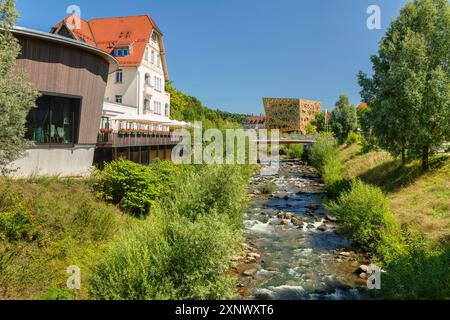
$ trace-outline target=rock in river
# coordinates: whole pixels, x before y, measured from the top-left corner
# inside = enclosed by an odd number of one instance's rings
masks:
[[[248,269],[243,272],[243,275],[246,276],[253,276],[257,273],[257,269],[255,268],[251,268],[253,269]]]

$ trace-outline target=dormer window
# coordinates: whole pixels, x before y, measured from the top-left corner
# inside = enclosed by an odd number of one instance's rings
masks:
[[[115,49],[115,56],[118,57],[125,57],[129,56],[130,52],[130,49],[128,48],[117,48],[119,49]]]

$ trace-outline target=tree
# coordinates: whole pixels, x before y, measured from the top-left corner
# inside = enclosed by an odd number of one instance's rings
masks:
[[[335,105],[335,109],[331,112],[330,120],[333,124],[332,128],[333,132],[339,140],[340,143],[343,143],[347,137],[349,133],[357,129],[357,120],[356,109],[354,105],[350,104],[348,96],[345,94],[341,94],[338,100]]]
[[[0,3],[0,172],[7,173],[9,164],[20,157],[25,149],[31,143],[24,136],[26,132],[25,124],[27,115],[34,104],[38,94],[26,80],[23,73],[13,71],[15,60],[20,51],[20,45],[10,31],[14,25],[17,18],[18,14],[15,8],[15,1],[11,0],[1,0]]]
[[[326,131],[325,118],[325,111],[322,111],[316,115],[315,119],[311,121],[311,125],[315,126],[317,132],[319,133],[324,132]]]
[[[423,169],[428,169],[428,161],[429,155],[435,147],[440,146],[450,136],[450,6],[446,0],[417,0],[407,4],[401,11],[399,17],[393,21],[381,41],[378,54],[371,57],[373,68],[372,78],[361,72],[358,76],[360,85],[362,89],[361,94],[364,100],[371,107],[370,120],[373,134],[377,137],[381,147],[386,149],[395,155],[401,153],[404,160],[405,149],[412,153],[421,154]]]

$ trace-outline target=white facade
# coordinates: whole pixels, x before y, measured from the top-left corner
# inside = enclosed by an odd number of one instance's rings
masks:
[[[117,71],[109,75],[108,82],[105,94],[105,101],[103,111],[104,117],[112,117],[121,114],[131,113],[139,115],[150,114],[155,114],[163,117],[170,123],[170,95],[165,90],[166,74],[161,57],[162,38],[154,31],[147,46],[142,60],[140,66],[136,67],[122,67]],[[148,129],[154,130],[167,131],[170,129],[166,126],[155,125]],[[118,130],[119,126],[124,124],[111,123],[112,128]]]

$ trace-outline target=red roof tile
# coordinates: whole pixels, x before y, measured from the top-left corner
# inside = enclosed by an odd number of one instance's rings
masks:
[[[80,19],[80,28],[76,30],[76,16],[72,14],[66,17],[52,28],[52,33],[58,32],[63,23],[71,31],[73,36],[78,40],[84,41],[89,44],[97,47],[111,54],[113,53],[114,48],[131,45],[130,55],[126,57],[116,57],[121,66],[127,67],[138,66],[141,64],[146,46],[154,29],[161,33],[159,29],[152,19],[147,15],[110,18],[99,18],[88,21]]]

